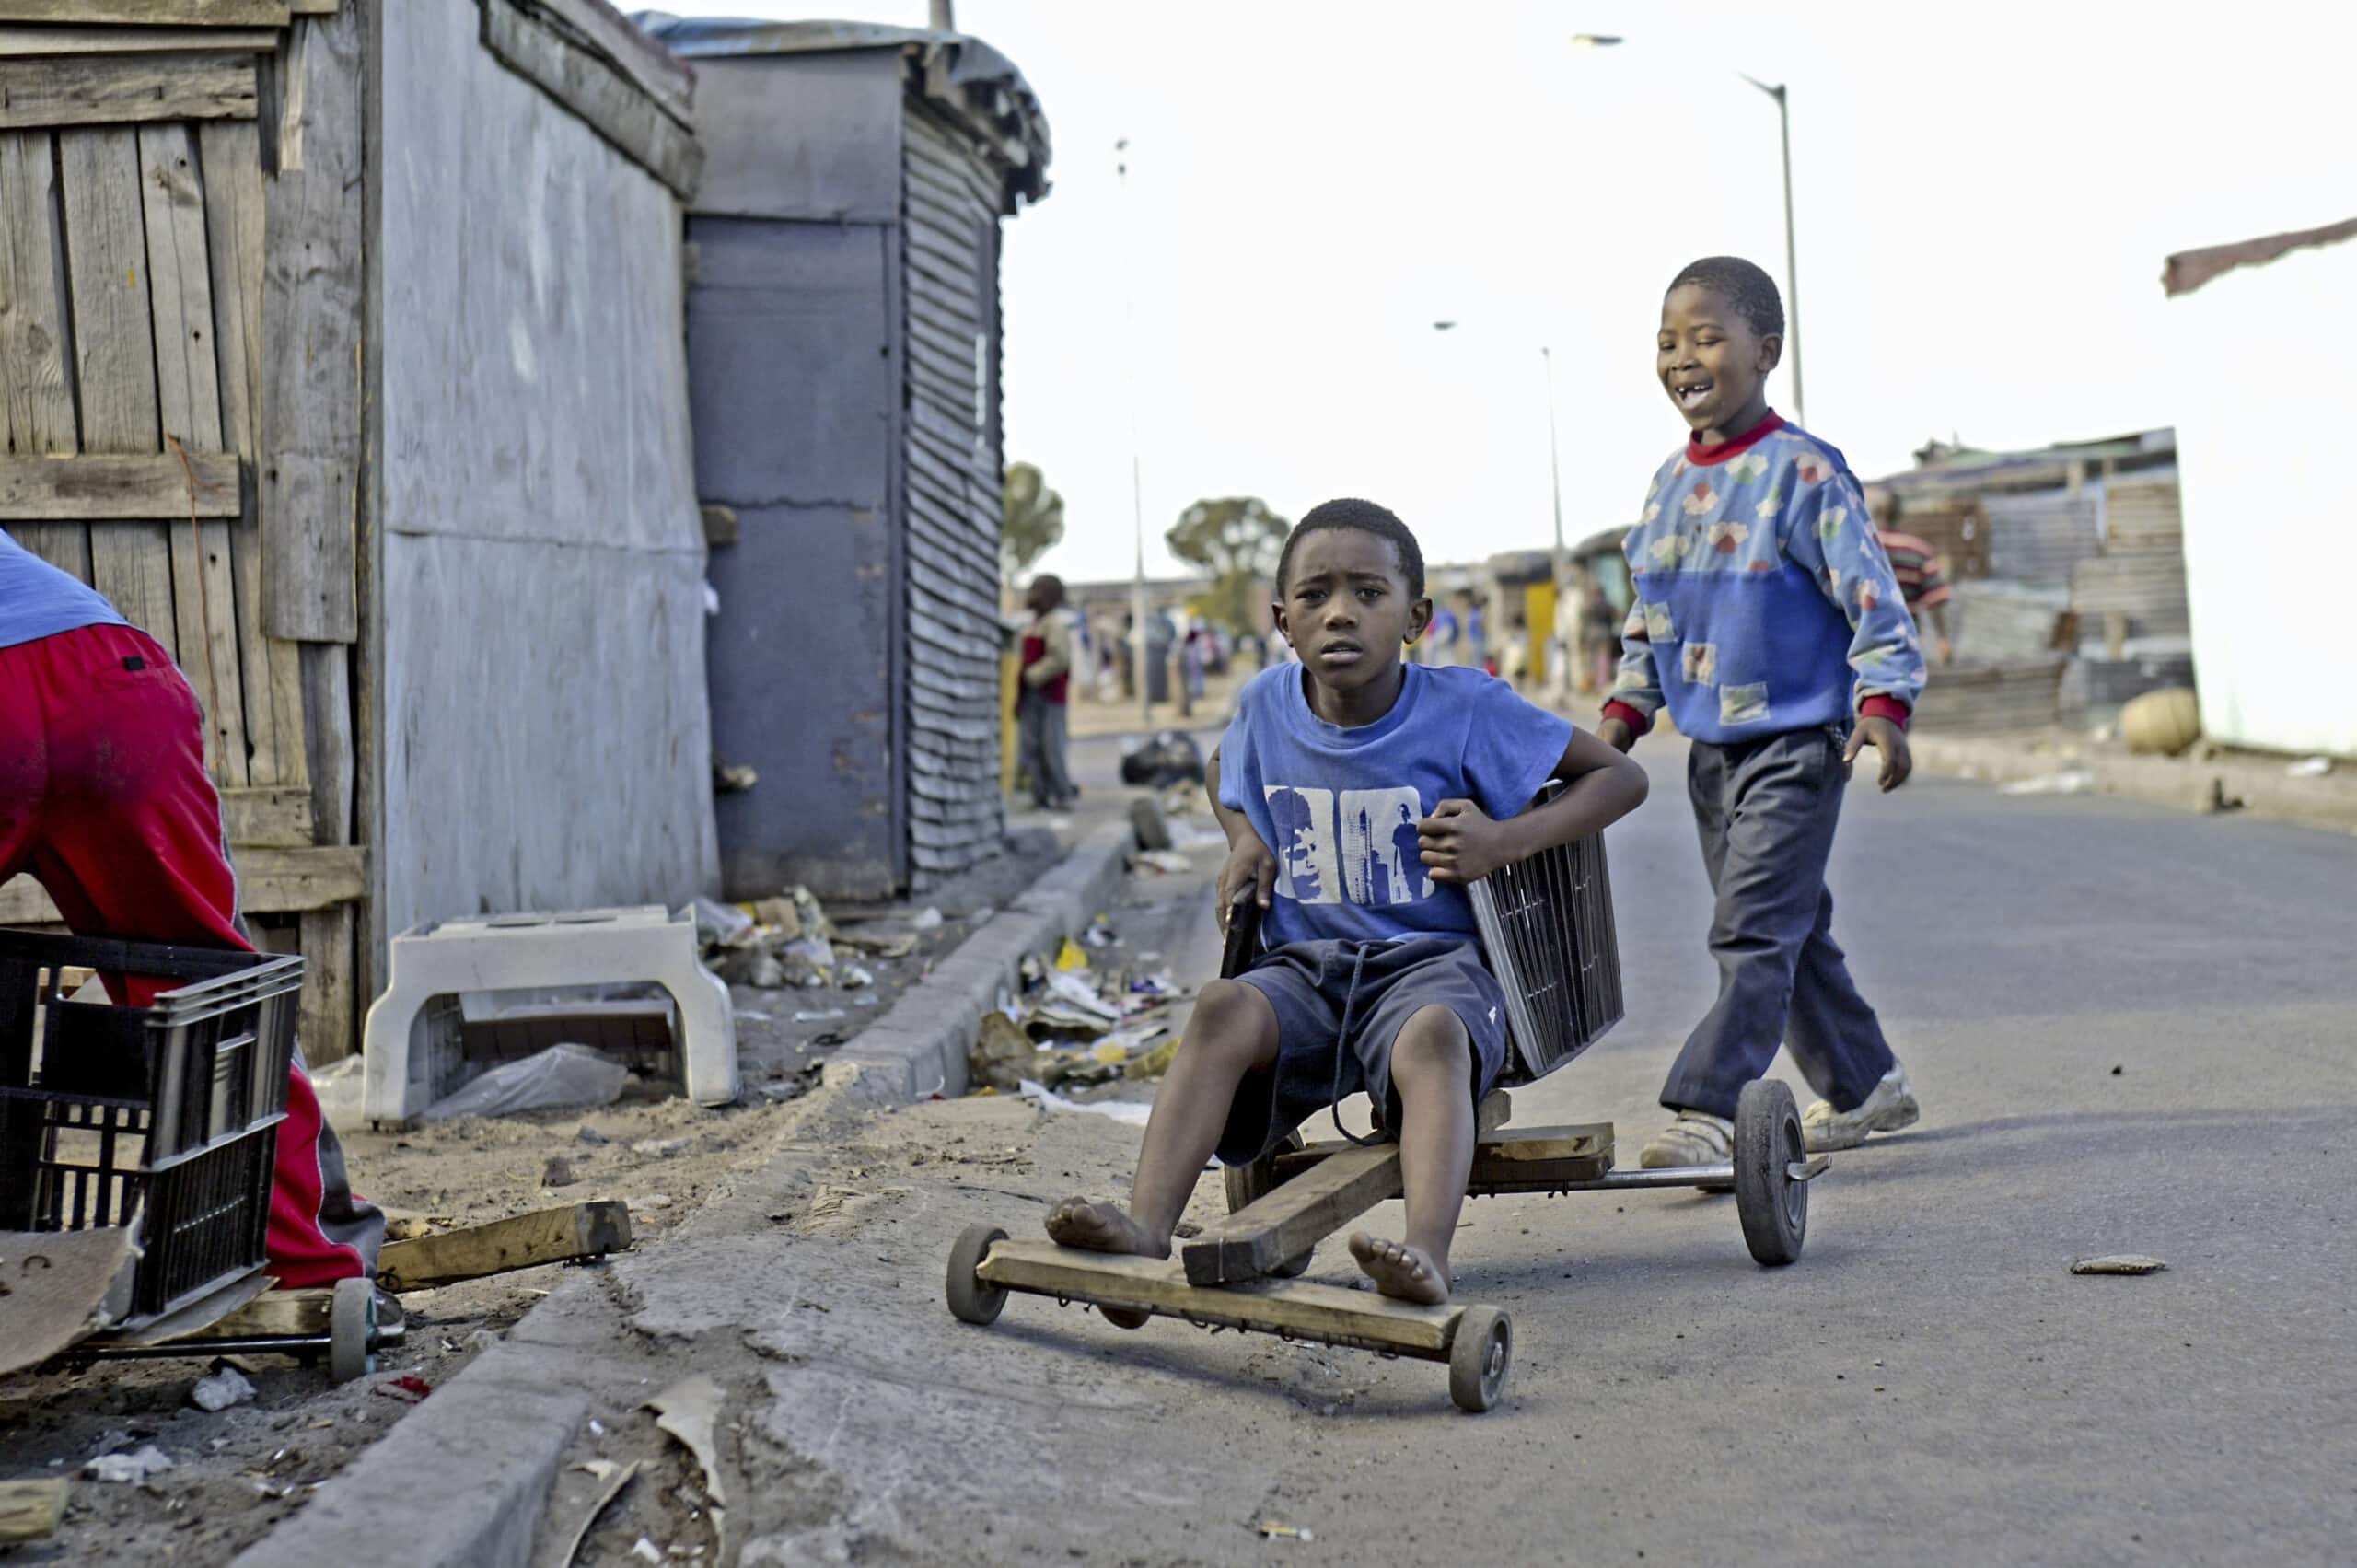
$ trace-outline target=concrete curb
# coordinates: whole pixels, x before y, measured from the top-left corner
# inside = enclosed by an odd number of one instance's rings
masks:
[[[232,1568],[319,1568],[319,1564],[384,1562],[391,1551],[412,1568],[518,1568],[529,1561],[535,1533],[563,1452],[589,1409],[586,1395],[554,1387],[529,1357],[505,1343],[492,1348],[353,1462],[302,1510],[233,1561]]]
[[[2090,774],[2090,791],[2199,813],[2219,809],[2219,802],[2236,803],[2247,815],[2328,830],[2357,832],[2357,784],[2345,775],[2311,779],[2287,777],[2279,764],[2083,752],[2074,756],[2058,749],[2033,749],[2025,737],[1952,738],[1918,734],[1909,738],[1916,766],[1925,772],[1996,784],[2017,782],[2080,769]]]
[[[561,1457],[590,1408],[589,1395],[550,1377],[552,1348],[534,1338],[550,1311],[597,1283],[584,1276],[568,1282],[524,1317],[505,1342],[491,1348],[321,1489],[310,1504],[235,1560],[231,1568],[304,1568],[388,1561],[388,1542],[399,1542],[399,1560],[411,1568],[526,1568]],[[1135,840],[1125,819],[1098,828],[830,1060],[819,1094],[804,1103],[823,1119],[819,1098],[847,1107],[877,1107],[965,1091],[968,1052],[984,1010],[1020,989],[1020,961],[1028,954],[1049,952],[1110,905]]]
[[[1025,956],[1052,953],[1065,936],[1080,934],[1110,902],[1124,876],[1135,837],[1126,819],[1101,824],[1007,909],[998,912],[917,985],[905,992],[890,1010],[829,1058],[822,1081],[860,1105],[879,1106],[904,1103],[939,1094],[955,1098],[968,1089],[968,1055],[984,1013],[1021,991],[1020,966]]]

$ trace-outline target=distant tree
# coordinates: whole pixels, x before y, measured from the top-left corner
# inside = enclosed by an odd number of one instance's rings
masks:
[[[1259,618],[1256,608],[1267,595],[1291,523],[1257,496],[1201,500],[1188,507],[1166,535],[1166,543],[1177,558],[1208,572],[1213,580],[1210,590],[1197,601],[1207,618],[1239,633],[1256,628]]]
[[[1039,468],[1027,462],[1016,462],[1006,469],[1003,496],[1002,575],[1009,581],[1028,569],[1063,537],[1063,501],[1060,494],[1048,487]]]

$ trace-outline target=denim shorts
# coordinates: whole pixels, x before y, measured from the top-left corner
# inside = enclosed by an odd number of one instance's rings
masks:
[[[1422,1008],[1438,1005],[1455,1012],[1469,1036],[1473,1060],[1469,1089],[1475,1104],[1499,1081],[1508,1061],[1503,993],[1470,939],[1418,937],[1378,942],[1323,941],[1291,944],[1265,952],[1239,980],[1263,993],[1281,1026],[1279,1058],[1272,1069],[1248,1075],[1239,1086],[1216,1151],[1224,1163],[1246,1164],[1272,1148],[1306,1121],[1355,1092],[1369,1094],[1378,1127],[1395,1136],[1400,1116],[1390,1071],[1392,1047],[1401,1025]]]

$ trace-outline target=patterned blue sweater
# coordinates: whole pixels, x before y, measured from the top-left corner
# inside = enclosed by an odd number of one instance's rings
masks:
[[[1609,703],[1641,730],[1666,705],[1680,733],[1722,745],[1882,713],[1903,723],[1923,684],[1924,668],[1914,627],[1856,482],[1838,450],[1772,415],[1742,437],[1712,447],[1689,445],[1657,470],[1642,519],[1624,540],[1635,597],[1623,633],[1624,654]]]

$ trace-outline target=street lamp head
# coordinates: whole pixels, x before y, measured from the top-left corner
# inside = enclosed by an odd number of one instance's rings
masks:
[[[1622,36],[1588,33],[1574,34],[1571,41],[1575,48],[1604,48],[1616,46],[1624,41]]]
[[[1457,327],[1458,323],[1451,319],[1445,320],[1436,320],[1432,323],[1433,330],[1439,332],[1446,332]]]

